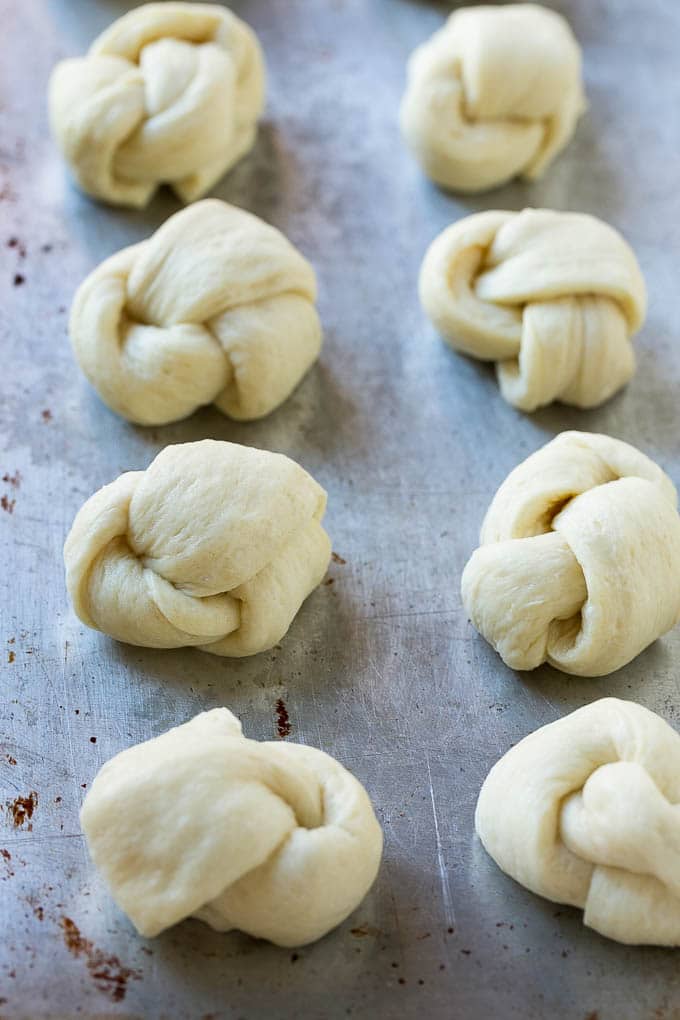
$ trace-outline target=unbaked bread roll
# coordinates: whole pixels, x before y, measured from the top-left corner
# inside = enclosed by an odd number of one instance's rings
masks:
[[[206,440],[166,447],[145,471],[128,472],[90,497],[77,514],[64,547],[67,586],[77,614],[84,623],[126,643],[159,648],[194,646],[218,655],[243,656],[258,653],[275,645],[285,634],[302,603],[324,576],[330,557],[330,541],[321,524],[326,504],[326,492],[297,463],[282,455],[224,442]]]
[[[677,511],[677,493],[671,481],[658,466],[632,446],[604,435],[565,431],[514,469],[499,488],[484,519],[478,547],[464,569],[461,588],[464,606],[474,626],[494,647],[509,667],[527,671],[547,662],[570,675],[601,676],[620,668],[680,621],[680,517]]]
[[[142,935],[152,936],[192,915],[219,931],[237,929],[284,946],[299,946],[317,940],[341,923],[360,903],[376,878],[382,851],[382,832],[364,788],[347,770],[323,751],[293,743],[255,741],[243,737],[239,720],[226,708],[217,708],[112,758],[98,773],[82,807],[81,822],[92,858],[116,900]]]
[[[70,332],[75,355],[86,376],[109,407],[131,421],[146,425],[173,422],[212,402],[225,414],[244,421],[267,415],[286,399],[318,356],[321,344],[321,327],[315,307],[316,283],[313,268],[279,231],[253,215],[215,199],[206,199],[173,215],[150,239],[122,250],[94,269],[77,291],[70,316]]]
[[[635,703],[608,698],[586,706],[522,739],[494,766],[483,784],[476,809],[475,826],[483,845],[502,870],[536,894],[584,909],[584,923],[602,934],[625,944],[680,945],[680,736],[657,715]]]
[[[114,204],[144,207],[160,184],[169,184],[182,200],[190,202],[204,194],[254,143],[257,120],[264,104],[264,65],[258,41],[248,26],[228,10],[217,4],[167,2],[142,5],[122,16],[96,39],[85,57],[61,61],[54,70],[49,84],[49,109],[52,132],[80,187],[92,196]]]
[[[519,174],[531,180],[536,179],[568,142],[586,105],[581,79],[581,56],[579,46],[563,16],[535,4],[511,4],[502,6],[467,7],[453,12],[444,26],[414,52],[408,65],[408,82],[401,109],[402,133],[427,174],[438,184],[458,191],[473,192],[489,189]]]
[[[479,359],[495,361],[502,394],[510,404],[528,412],[556,400],[583,408],[597,406],[629,381],[635,370],[635,359],[630,339],[643,323],[646,309],[646,287],[633,251],[615,229],[587,214],[527,209],[521,212],[488,211],[468,216],[444,230],[432,243],[422,263],[419,285],[421,303],[434,325],[453,348]]]

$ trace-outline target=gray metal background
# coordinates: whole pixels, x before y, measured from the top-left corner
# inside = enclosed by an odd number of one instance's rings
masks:
[[[44,100],[48,73],[59,57],[83,52],[94,35],[131,5],[110,0],[2,0],[0,81],[0,295],[2,351],[2,474],[21,482],[2,481],[3,680],[0,707],[2,802],[37,791],[32,827],[14,827],[9,809],[0,814],[1,856],[0,1016],[194,1018],[476,1017],[623,1020],[680,1017],[680,968],[673,952],[616,945],[583,928],[580,913],[539,900],[500,874],[472,834],[478,787],[497,756],[532,729],[604,694],[634,698],[677,724],[679,629],[607,680],[574,680],[545,668],[523,677],[510,671],[468,624],[460,604],[458,581],[488,501],[511,467],[565,427],[603,431],[637,444],[680,481],[678,340],[680,5],[674,0],[566,0],[551,4],[568,16],[584,48],[589,110],[568,150],[536,186],[514,184],[470,201],[442,194],[424,179],[400,140],[396,119],[407,54],[442,22],[447,5],[409,0],[240,0],[234,8],[258,30],[269,66],[269,104],[255,150],[213,192],[277,224],[299,245],[318,270],[326,345],[320,362],[285,406],[263,422],[238,426],[210,409],[172,427],[143,430],[119,420],[100,403],[75,367],[66,338],[66,311],[77,284],[103,257],[148,234],[179,206],[164,193],[143,214],[99,206],[73,190],[48,134]],[[88,862],[77,820],[84,786],[108,757],[210,707],[227,704],[254,738],[274,738],[279,697],[289,709],[292,739],[320,746],[351,768],[370,791],[386,833],[386,849],[379,880],[356,914],[334,934],[296,954],[189,921],[147,944],[111,902]],[[330,578],[307,602],[279,650],[245,660],[220,659],[197,651],[151,651],[120,645],[78,624],[65,597],[60,549],[76,510],[93,491],[125,470],[144,468],[164,445],[210,436],[285,452],[303,464],[329,491],[328,529],[344,564],[332,563]],[[628,389],[600,410],[584,413],[558,406],[526,417],[502,402],[491,369],[454,355],[434,335],[417,306],[416,275],[427,243],[449,222],[476,209],[527,205],[590,211],[617,225],[633,243],[649,283],[651,312],[638,341],[639,371]],[[67,915],[93,945],[79,955],[68,952],[59,923]],[[134,969],[124,1001],[112,1001],[120,964]]]

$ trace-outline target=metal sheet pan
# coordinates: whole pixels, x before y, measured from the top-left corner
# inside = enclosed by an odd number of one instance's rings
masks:
[[[680,82],[677,72],[680,6],[672,0],[567,0],[550,4],[567,15],[584,47],[589,109],[571,146],[538,185],[516,183],[470,201],[443,194],[425,180],[398,137],[397,116],[407,54],[442,22],[448,5],[404,0],[238,0],[234,8],[258,30],[269,62],[269,103],[255,151],[215,188],[216,195],[258,213],[288,233],[318,269],[326,340],[321,361],[286,405],[264,422],[238,426],[211,409],[170,427],[143,430],[124,423],[104,408],[75,368],[66,337],[67,309],[77,284],[104,256],[148,234],[179,206],[169,194],[160,194],[145,213],[107,209],[74,191],[48,134],[44,99],[48,74],[56,59],[84,51],[94,34],[132,5],[106,0],[1,0],[0,145],[2,424],[1,496],[3,681],[0,714],[2,745],[0,1016],[192,1018],[480,1017],[620,1020],[680,1016],[680,969],[672,951],[620,947],[583,928],[580,913],[535,898],[498,872],[473,836],[473,809],[479,786],[495,758],[527,732],[603,694],[634,698],[677,724],[680,631],[658,642],[626,668],[605,680],[571,680],[545,667],[526,677],[513,674],[472,630],[460,606],[458,579],[496,486],[517,462],[565,427],[607,432],[641,446],[680,482],[678,325]],[[188,922],[147,944],[111,903],[87,860],[77,816],[86,785],[108,757],[211,706],[227,704],[254,738],[274,737],[280,698],[289,713],[292,739],[321,746],[356,772],[377,804],[387,840],[377,886],[349,922],[315,946],[293,953]],[[283,451],[301,462],[330,491],[328,527],[341,560],[304,607],[280,649],[234,662],[194,651],[153,652],[117,644],[77,623],[65,597],[60,548],[75,511],[92,491],[125,469],[143,468],[164,445],[209,436]],[[640,369],[628,389],[599,410],[583,413],[559,406],[526,417],[502,402],[491,370],[455,355],[438,340],[419,310],[414,282],[426,245],[446,224],[473,210],[527,205],[590,211],[620,227],[636,248],[650,287],[650,316],[636,344]],[[8,805],[34,792],[38,800],[18,827]]]

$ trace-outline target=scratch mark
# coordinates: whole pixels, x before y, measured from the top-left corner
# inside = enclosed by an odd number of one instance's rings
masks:
[[[559,712],[557,708],[537,687],[529,688],[532,693],[536,695],[555,713]]]
[[[389,894],[393,911],[398,947],[398,952],[402,967],[404,966],[404,961],[405,959],[403,945],[403,939],[398,910],[396,899],[390,886]]]
[[[371,615],[359,616],[355,618],[356,622],[383,620],[398,618],[418,617],[440,615],[454,615],[455,611],[452,607],[452,609],[400,611],[389,613]]]
[[[22,547],[29,548],[36,550],[41,553],[47,556],[49,553],[47,548],[43,545],[38,543],[25,540],[15,540],[13,544],[18,547]]]
[[[21,519],[26,523],[30,523],[38,525],[46,529],[46,531],[58,531],[67,530],[72,522],[60,519],[48,520],[46,517],[26,516]]]
[[[435,799],[431,771],[429,754],[426,749],[425,755],[435,834],[436,841],[438,865],[441,885],[445,924],[447,928],[456,929],[456,922],[454,908],[446,871]]]
[[[63,659],[61,666],[61,683],[64,703],[66,707],[66,720],[65,732],[68,746],[68,750],[70,765],[70,774],[73,778],[76,795],[80,792],[77,787],[76,772],[76,759],[74,747],[71,714],[72,702],[70,694],[71,686],[67,678],[68,658],[70,649],[69,642],[65,641]]]
[[[64,833],[35,837],[15,838],[5,839],[6,845],[14,847],[26,844],[33,846],[39,843],[59,842],[70,839],[83,840],[85,836],[81,833],[66,834]]]

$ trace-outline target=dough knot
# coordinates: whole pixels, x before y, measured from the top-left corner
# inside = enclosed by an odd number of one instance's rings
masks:
[[[537,179],[570,139],[586,103],[582,87],[580,49],[566,20],[555,12],[534,4],[514,4],[501,7],[479,6],[456,10],[441,29],[415,51],[409,62],[407,87],[400,112],[403,136],[429,176],[443,187],[469,192],[487,190],[519,174],[528,179]]]
[[[496,361],[497,374],[504,399],[521,410],[532,411],[555,400],[584,408],[601,404],[628,382],[636,369],[631,337],[643,323],[646,309],[646,287],[634,254],[620,234],[602,221],[585,214],[526,209],[519,213],[492,211],[472,215],[453,224],[435,239],[424,258],[420,275],[420,297],[426,313],[451,347],[479,359]]]
[[[222,932],[235,928],[284,946],[297,946],[316,940],[343,921],[363,898],[376,877],[382,850],[382,833],[364,787],[335,760],[319,750],[292,743],[255,741],[244,737],[238,719],[223,707],[202,714],[161,736],[121,752],[101,769],[88,793],[80,817],[91,854],[117,901],[143,935],[153,936],[189,916],[198,917]]]
[[[51,129],[80,186],[88,193],[113,204],[145,206],[159,185],[167,182],[184,201],[192,201],[204,194],[253,144],[264,97],[264,64],[256,37],[246,24],[220,5],[168,2],[142,5],[120,18],[95,40],[86,56],[59,62],[50,81],[49,97]]]
[[[283,637],[306,596],[321,582],[330,558],[330,542],[321,524],[326,504],[326,493],[299,465],[285,456],[223,442],[205,441],[166,447],[144,472],[128,472],[93,495],[78,512],[64,547],[67,585],[78,617],[89,626],[131,644],[161,648],[197,646],[218,655],[243,656],[269,649]]]
[[[75,295],[70,318],[70,333],[75,355],[84,372],[107,405],[127,419],[142,424],[163,424],[186,417],[202,405],[213,403],[225,414],[244,421],[267,415],[286,399],[317,357],[321,346],[321,327],[315,305],[317,279],[310,264],[279,231],[253,215],[215,199],[206,199],[173,215],[147,240],[122,250],[93,270]]]
[[[660,468],[632,446],[606,436],[566,431],[527,459],[510,473],[495,495],[481,528],[480,545],[464,569],[461,588],[464,605],[475,627],[493,645],[510,668],[528,670],[547,662],[567,673],[585,676],[601,676],[622,667],[680,620],[680,524],[675,487]]]
[[[481,790],[476,813],[476,829],[486,849],[505,872],[539,895],[585,909],[584,922],[605,935],[625,943],[680,944],[680,736],[658,716],[635,703],[609,698],[595,702],[531,734],[509,751],[492,769]]]

